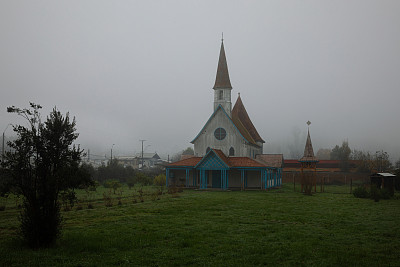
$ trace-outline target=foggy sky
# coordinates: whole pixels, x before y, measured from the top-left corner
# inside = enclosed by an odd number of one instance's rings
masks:
[[[10,1],[2,0],[0,6],[0,132],[4,131],[8,123],[23,123],[15,114],[6,113],[6,106],[28,107],[30,101],[41,104],[44,117],[55,105],[61,111],[77,118],[78,144],[96,154],[109,154],[112,143],[114,155],[130,155],[141,150],[139,139],[145,139],[146,152],[157,152],[161,155],[171,154],[188,147],[213,112],[213,92],[222,32],[232,86],[232,103],[236,101],[238,91],[257,130],[266,142],[264,153],[284,153],[287,159],[288,147],[294,142],[296,130],[303,140],[300,146],[304,147],[307,128],[306,121],[311,120],[310,132],[315,152],[320,148],[331,148],[347,139],[351,148],[374,152],[380,150],[387,151],[395,161],[400,158],[400,105],[400,1],[319,1],[50,1]],[[5,136],[13,135],[10,127]]]

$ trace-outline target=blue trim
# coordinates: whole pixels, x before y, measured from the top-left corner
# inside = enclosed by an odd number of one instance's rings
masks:
[[[215,153],[213,149],[209,149],[211,150],[198,162],[196,166],[194,166],[194,168],[198,168],[198,166],[202,164],[204,162],[211,152],[220,160],[227,170],[228,168],[229,170],[229,166],[219,157],[217,153]]]
[[[196,140],[200,135],[202,133],[204,129],[215,115],[218,110],[221,109],[227,117],[239,134],[247,143],[252,143],[245,138],[244,137],[240,132],[236,126],[233,122],[229,115],[227,114],[223,107],[222,107],[220,103],[217,108],[210,117],[206,123],[198,134],[190,143],[194,144],[194,143]]]

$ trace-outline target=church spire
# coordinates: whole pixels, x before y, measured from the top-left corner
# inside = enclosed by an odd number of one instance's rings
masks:
[[[221,41],[221,46],[217,71],[215,83],[213,89],[232,89],[232,87],[230,81],[228,70],[225,53],[223,39],[223,37]]]
[[[308,132],[307,139],[304,151],[304,155],[303,156],[300,160],[301,161],[317,161],[316,156],[315,158],[314,153],[310,136],[309,130],[308,128]],[[308,127],[311,123],[309,120],[307,123]]]

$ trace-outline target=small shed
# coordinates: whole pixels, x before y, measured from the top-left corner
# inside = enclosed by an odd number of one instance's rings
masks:
[[[390,173],[375,173],[370,176],[371,182],[371,186],[374,185],[378,188],[384,188],[388,190],[389,192],[393,194],[394,193],[394,189],[396,177],[397,176]]]

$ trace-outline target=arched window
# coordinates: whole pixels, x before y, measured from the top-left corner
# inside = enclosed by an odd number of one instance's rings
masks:
[[[229,156],[234,156],[234,154],[235,152],[233,147],[232,146],[229,150]]]
[[[219,92],[218,96],[218,100],[222,100],[223,98],[223,90],[219,90],[218,94]]]
[[[210,147],[207,147],[206,151],[206,155],[210,150]]]

